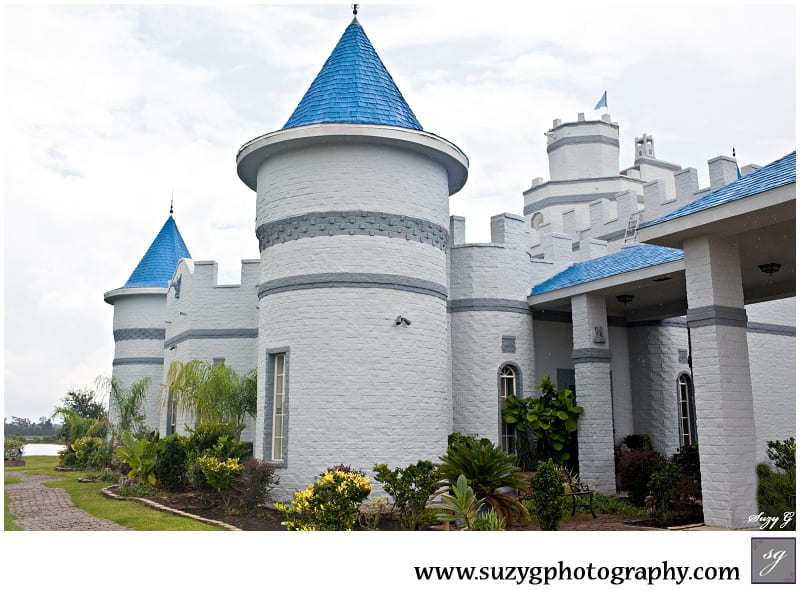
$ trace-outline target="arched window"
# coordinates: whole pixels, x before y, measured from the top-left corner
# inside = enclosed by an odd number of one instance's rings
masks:
[[[678,390],[679,415],[680,425],[680,443],[682,447],[688,445],[697,444],[697,435],[695,411],[694,391],[691,379],[688,374],[683,373],[678,378],[677,384]]]
[[[517,397],[519,380],[517,371],[514,366],[507,364],[500,367],[499,378],[499,412],[501,412],[505,401],[508,397]],[[516,430],[513,425],[505,423],[502,419],[502,415],[500,413],[500,430],[499,434],[500,446],[504,451],[513,454],[516,452]]]

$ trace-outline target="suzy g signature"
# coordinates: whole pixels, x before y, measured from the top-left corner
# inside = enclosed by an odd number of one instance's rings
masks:
[[[748,523],[759,523],[759,528],[762,530],[773,530],[777,524],[779,529],[783,529],[795,519],[795,512],[785,512],[782,517],[780,516],[769,516],[762,512],[756,515],[750,515],[748,518]]]

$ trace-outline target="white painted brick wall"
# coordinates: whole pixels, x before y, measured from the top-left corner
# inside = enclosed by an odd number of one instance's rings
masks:
[[[370,471],[376,461],[404,465],[423,459],[435,460],[446,450],[446,440],[452,426],[452,407],[449,391],[447,325],[445,301],[421,294],[379,289],[337,288],[284,292],[262,297],[259,352],[259,380],[264,384],[267,350],[289,346],[288,397],[288,466],[278,470],[282,482],[273,495],[278,499],[289,499],[294,490],[305,488],[326,468],[339,462]],[[263,418],[257,423],[256,452],[263,458],[271,446],[263,441]],[[410,328],[394,327],[394,318],[400,313],[413,320]],[[259,387],[259,411],[264,415],[266,386]]]
[[[347,145],[328,142],[323,145],[294,150],[272,156],[261,167],[258,174],[258,202],[256,214],[256,228],[263,223],[310,212],[325,211],[364,210],[400,214],[428,220],[448,228],[448,181],[445,169],[435,161],[417,154],[386,146]],[[430,197],[431,194],[444,195],[443,199]]]
[[[475,434],[488,438],[498,445],[499,430],[498,371],[504,363],[514,363],[521,371],[522,397],[534,396],[533,346],[531,321],[530,316],[506,312],[482,311],[478,312],[462,312],[449,314],[452,346],[452,361],[453,429],[462,433]],[[516,340],[516,353],[504,353],[501,348],[502,336],[514,336]]]

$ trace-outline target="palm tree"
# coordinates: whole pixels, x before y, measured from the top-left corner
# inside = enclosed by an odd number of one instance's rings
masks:
[[[197,424],[217,422],[225,422],[233,424],[236,435],[236,440],[240,440],[241,432],[246,427],[245,416],[255,417],[257,393],[255,368],[241,377],[233,368],[222,364],[214,364],[198,359],[194,359],[185,363],[176,360],[171,363],[168,371],[163,400],[165,407],[173,404],[177,410],[192,414]]]
[[[127,432],[139,438],[147,434],[145,404],[151,380],[147,378],[141,379],[126,387],[119,379],[100,376],[96,382],[96,387],[105,389],[109,396],[109,414],[117,433]]]

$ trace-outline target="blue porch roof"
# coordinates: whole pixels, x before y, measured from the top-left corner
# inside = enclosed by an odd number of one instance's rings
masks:
[[[181,258],[191,258],[190,254],[171,214],[133,272],[123,288],[167,287]]]
[[[767,191],[796,181],[796,150],[789,154],[731,183],[708,193],[700,198],[661,217],[641,225],[642,229],[651,226],[737,200]]]
[[[422,130],[421,126],[367,37],[361,25],[355,19],[347,28],[328,59],[285,125],[283,129],[319,123],[358,123],[384,125]]]
[[[537,295],[600,279],[657,265],[682,259],[684,255],[683,250],[644,244],[625,248],[615,253],[575,264],[545,281],[533,287],[531,295]]]

